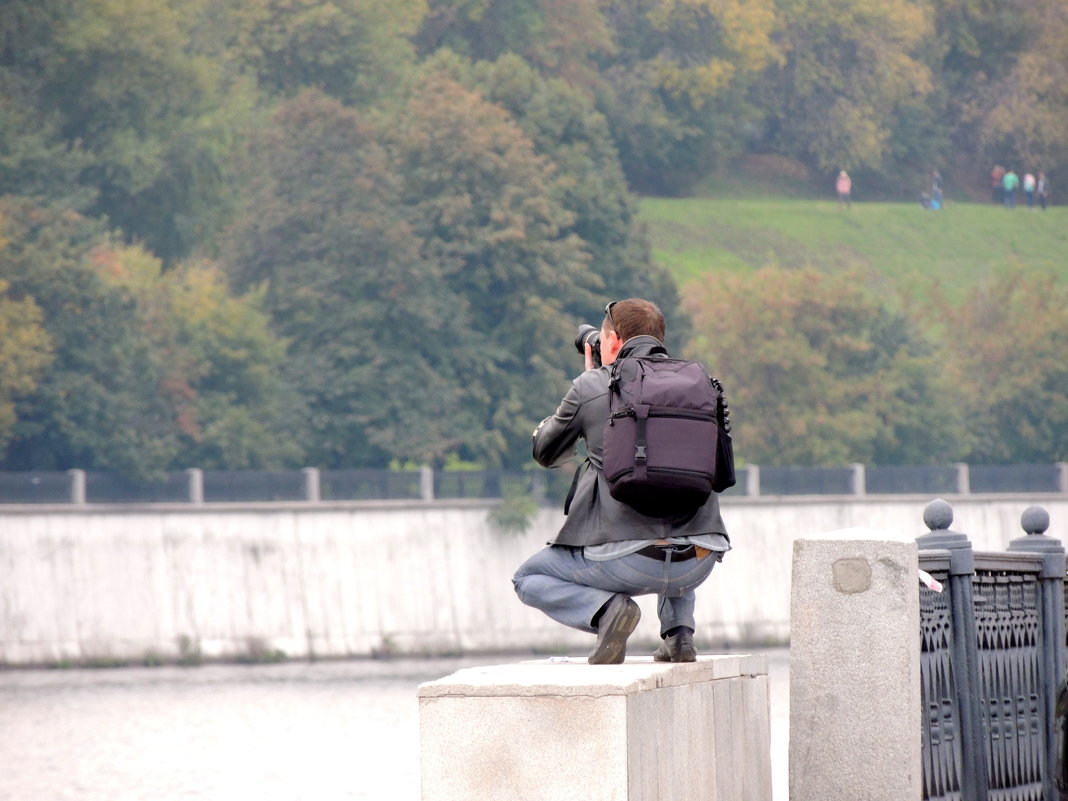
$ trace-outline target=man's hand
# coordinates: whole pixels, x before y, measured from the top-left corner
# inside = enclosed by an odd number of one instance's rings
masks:
[[[592,352],[592,345],[587,341],[584,346],[584,352],[585,370],[590,370],[595,369]]]

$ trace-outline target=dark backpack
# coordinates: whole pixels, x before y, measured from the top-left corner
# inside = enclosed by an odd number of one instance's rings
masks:
[[[729,414],[720,383],[695,362],[668,358],[664,349],[655,349],[652,356],[629,356],[613,363],[609,391],[610,416],[604,427],[603,471],[612,496],[647,516],[662,517],[691,513],[704,504],[713,491],[721,491],[735,484],[732,444],[729,433]]]

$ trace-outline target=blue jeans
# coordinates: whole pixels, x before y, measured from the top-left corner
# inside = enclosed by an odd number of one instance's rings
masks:
[[[695,590],[710,574],[721,555],[713,552],[700,559],[694,557],[680,561],[662,561],[635,553],[605,561],[588,560],[581,549],[549,545],[522,564],[513,578],[513,586],[522,602],[540,610],[562,624],[587,632],[597,631],[591,622],[596,613],[616,594],[633,595],[657,594],[661,637],[677,625],[696,629],[694,617]]]

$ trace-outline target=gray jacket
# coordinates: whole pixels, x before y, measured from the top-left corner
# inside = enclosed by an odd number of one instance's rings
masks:
[[[609,415],[609,384],[611,367],[604,366],[586,371],[576,378],[554,414],[542,421],[533,435],[533,456],[538,463],[546,467],[558,467],[574,458],[578,439],[585,439],[588,458],[581,468],[566,520],[553,544],[575,546],[598,545],[611,542],[709,534],[727,535],[715,492],[697,512],[670,518],[653,518],[642,515],[626,504],[612,498],[602,471],[603,429]],[[661,343],[651,336],[640,336],[627,340],[618,357],[647,354]]]

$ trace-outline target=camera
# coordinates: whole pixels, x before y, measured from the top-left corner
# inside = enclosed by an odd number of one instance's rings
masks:
[[[579,326],[578,333],[574,342],[576,349],[583,356],[585,352],[584,347],[588,342],[591,346],[592,355],[594,367],[598,367],[602,366],[602,362],[600,346],[600,330],[591,325],[585,324]]]

